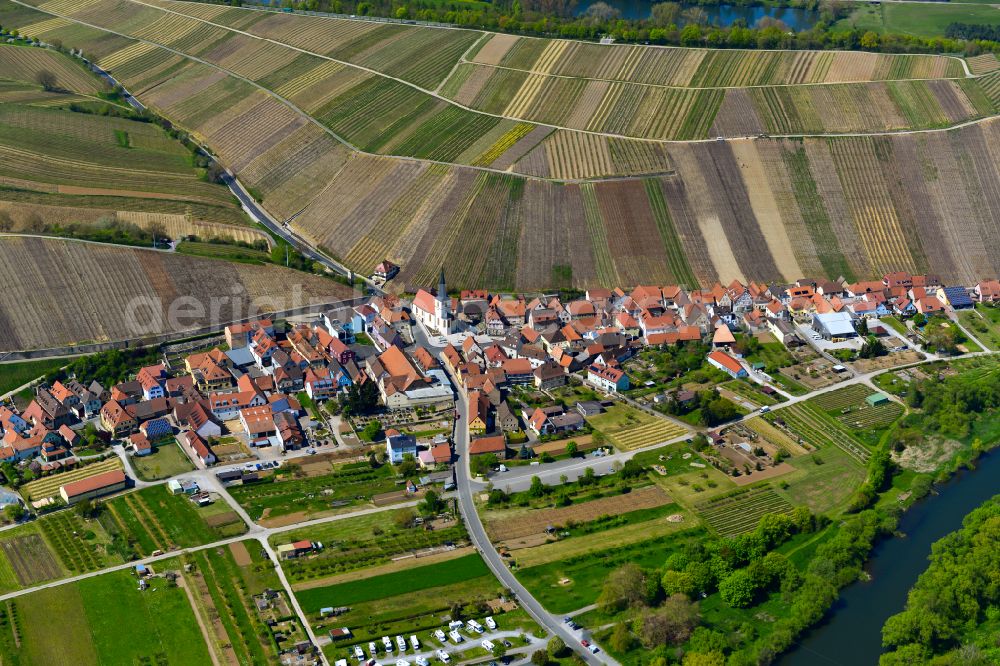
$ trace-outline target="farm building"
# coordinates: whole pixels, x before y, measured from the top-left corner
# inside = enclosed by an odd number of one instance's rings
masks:
[[[91,499],[126,489],[128,478],[122,470],[112,470],[63,485],[59,490],[60,495],[67,504],[72,505],[85,499]]]
[[[168,490],[173,495],[185,494],[192,495],[199,492],[200,488],[197,482],[184,479],[171,479],[168,483]]]
[[[707,360],[710,364],[728,374],[734,378],[739,378],[746,377],[748,374],[745,368],[734,358],[725,352],[719,351],[714,351],[707,355]]]
[[[331,640],[336,641],[343,640],[351,638],[352,634],[348,628],[336,628],[328,630]]]
[[[276,550],[279,556],[283,559],[295,558],[307,554],[317,548],[313,543],[307,540],[302,540],[291,543],[279,545]]]
[[[713,338],[713,347],[718,348],[726,347],[735,344],[736,340],[732,332],[727,325],[722,324],[716,329]]]
[[[858,337],[854,326],[853,317],[850,312],[836,312],[818,313],[813,315],[812,324],[812,329],[821,335],[825,340],[836,341]]]
[[[494,454],[502,459],[506,457],[507,453],[506,439],[502,436],[491,436],[472,440],[469,447],[469,455],[472,456],[490,454]]]
[[[889,401],[888,397],[882,393],[874,393],[874,394],[867,396],[866,399],[867,404],[873,407],[885,404],[887,404]]]

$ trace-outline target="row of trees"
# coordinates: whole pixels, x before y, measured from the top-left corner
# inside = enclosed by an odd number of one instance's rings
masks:
[[[988,33],[965,31],[972,39],[949,37],[926,38],[899,34],[884,34],[852,28],[833,29],[835,22],[854,9],[852,5],[838,0],[795,0],[771,3],[784,6],[801,6],[819,11],[819,20],[811,29],[793,33],[781,21],[763,20],[753,27],[739,21],[728,27],[708,26],[708,14],[697,7],[685,9],[678,3],[668,2],[653,5],[650,16],[640,20],[623,20],[616,10],[603,2],[597,3],[581,15],[577,15],[577,0],[503,0],[470,8],[469,4],[423,0],[271,0],[271,4],[297,9],[442,22],[527,35],[588,39],[609,35],[619,41],[723,48],[848,49],[892,52],[959,53],[974,55],[984,51],[1000,51],[1000,44],[991,38],[983,39]],[[728,0],[697,0],[702,5],[731,4]],[[736,0],[736,4],[755,4],[756,0]],[[240,5],[242,0],[229,0],[229,4]]]

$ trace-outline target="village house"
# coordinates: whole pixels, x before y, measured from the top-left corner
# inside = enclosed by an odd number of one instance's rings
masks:
[[[415,436],[402,433],[395,429],[389,429],[385,431],[386,441],[386,454],[389,461],[394,464],[402,463],[407,455],[417,458],[417,445]]]
[[[215,455],[206,441],[196,433],[192,431],[188,431],[181,434],[181,442],[202,465],[206,467],[216,463],[217,459]]]
[[[110,433],[115,438],[120,438],[133,432],[138,427],[138,423],[132,414],[123,406],[115,400],[109,400],[102,408],[100,414],[100,421],[104,430]]]
[[[277,433],[272,410],[270,405],[265,404],[245,408],[239,411],[240,422],[249,439],[251,446],[271,446],[270,438],[275,437]]]
[[[616,393],[628,390],[630,386],[627,374],[619,368],[594,364],[588,368],[588,374],[587,378],[590,383],[600,390],[606,393]]]
[[[533,370],[534,385],[537,389],[545,391],[550,390],[567,384],[567,375],[562,366],[553,362],[547,362]]]

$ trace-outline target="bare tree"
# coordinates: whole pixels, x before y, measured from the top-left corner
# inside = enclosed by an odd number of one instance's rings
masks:
[[[155,247],[157,239],[166,240],[167,238],[166,226],[161,222],[152,222],[148,227],[148,231],[153,237],[153,243]]]
[[[12,230],[13,226],[13,221],[10,215],[5,211],[0,210],[0,232],[8,232]]]
[[[56,77],[50,70],[40,70],[35,74],[35,79],[38,84],[42,86],[45,91],[54,91],[58,90]]]
[[[588,7],[584,13],[584,16],[589,19],[593,19],[601,21],[608,21],[616,19],[621,16],[621,12],[617,9],[602,1],[598,1]]]
[[[708,15],[706,11],[700,7],[690,7],[682,12],[682,17],[687,24],[707,25],[708,21]]]
[[[25,228],[28,233],[40,233],[46,230],[46,224],[39,214],[35,212],[30,212],[25,219]]]
[[[676,2],[663,2],[652,5],[651,13],[654,24],[660,27],[665,27],[672,24],[676,24],[680,15],[682,8],[680,4]]]

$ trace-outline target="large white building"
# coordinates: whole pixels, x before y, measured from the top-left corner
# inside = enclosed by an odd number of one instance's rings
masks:
[[[451,306],[446,287],[444,271],[442,267],[440,275],[438,288],[436,296],[423,289],[419,290],[414,297],[412,311],[415,318],[420,324],[430,331],[445,335],[451,333],[452,319]]]

